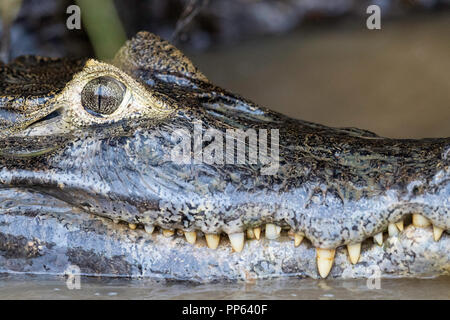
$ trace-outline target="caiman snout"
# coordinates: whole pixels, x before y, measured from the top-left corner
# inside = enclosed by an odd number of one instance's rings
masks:
[[[1,232],[27,238],[35,236],[52,241],[71,238],[62,246],[54,245],[84,266],[89,264],[84,255],[75,256],[75,247],[84,246],[85,253],[120,260],[121,273],[136,273],[134,268],[180,274],[174,251],[199,268],[187,272],[195,277],[209,276],[204,263],[199,262],[198,253],[216,263],[214,271],[225,266],[234,270],[233,278],[241,269],[259,276],[278,274],[312,274],[310,267],[284,255],[316,259],[319,275],[326,278],[334,264],[341,275],[347,262],[357,268],[363,262],[382,262],[393,254],[395,239],[411,244],[415,236],[425,237],[426,232],[414,231],[421,228],[431,231],[436,242],[449,243],[443,231],[450,229],[450,138],[413,140],[383,138],[371,132],[354,128],[334,128],[290,118],[262,107],[213,85],[185,56],[170,44],[149,33],[140,33],[120,50],[112,64],[89,60],[70,62],[63,59],[24,57],[0,68],[0,81],[4,94],[0,101],[0,209],[7,213],[1,219],[30,224],[30,230],[0,227]],[[423,246],[414,249],[421,263],[426,259],[425,246],[435,253],[443,249],[444,269],[448,272],[448,248],[422,240]],[[43,88],[50,87],[49,92],[36,91],[21,93],[18,84],[24,85],[37,78]],[[37,222],[28,216],[31,212],[53,228],[46,234]],[[342,262],[341,246],[346,247],[348,261]],[[161,265],[169,256],[173,258],[172,265]],[[147,253],[161,257],[160,262],[147,257]],[[66,236],[66,232],[84,237],[75,239]],[[64,213],[58,218],[66,224],[59,224],[54,212]],[[244,268],[238,257],[252,264]],[[216,253],[205,253],[203,243]],[[401,271],[412,268],[413,262],[408,263]],[[232,267],[224,260],[229,259],[238,266]],[[155,230],[161,230],[163,237],[157,236]],[[278,250],[270,256],[271,247]]]

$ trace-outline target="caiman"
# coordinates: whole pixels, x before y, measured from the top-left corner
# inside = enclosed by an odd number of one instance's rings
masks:
[[[334,128],[291,118],[262,107],[212,84],[185,55],[169,43],[150,33],[140,32],[120,49],[113,60],[107,63],[89,59],[78,60],[23,56],[0,66],[0,272],[61,274],[75,265],[83,275],[146,277],[202,281],[264,278],[278,276],[340,277],[344,278],[441,275],[450,272],[450,138],[420,139],[390,139],[357,128]]]

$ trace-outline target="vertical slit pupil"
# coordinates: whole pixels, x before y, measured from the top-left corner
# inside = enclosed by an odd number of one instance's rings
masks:
[[[115,112],[120,105],[126,91],[126,87],[119,81],[111,77],[103,76],[94,79],[88,82],[83,89],[81,93],[81,102],[86,111],[96,116],[110,115]]]
[[[102,87],[104,86],[100,85],[97,88],[97,92],[96,92],[98,99],[98,106],[101,106],[102,89]]]

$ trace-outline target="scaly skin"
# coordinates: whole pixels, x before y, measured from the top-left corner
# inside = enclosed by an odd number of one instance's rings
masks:
[[[0,203],[2,212],[0,231],[4,261],[0,260],[3,270],[15,270],[7,263],[17,252],[22,260],[18,243],[39,240],[48,243],[44,249],[37,249],[30,259],[44,256],[45,265],[58,274],[62,266],[49,262],[59,252],[90,274],[148,275],[202,280],[246,278],[247,273],[257,277],[286,274],[317,275],[310,247],[322,248],[326,256],[341,245],[356,245],[386,230],[390,224],[408,219],[411,214],[424,215],[437,229],[450,230],[450,138],[413,140],[388,139],[356,128],[333,128],[293,119],[263,108],[213,85],[175,48],[151,34],[142,32],[124,46],[110,65],[92,60],[78,61],[25,57],[0,68],[0,86],[3,96],[0,101]],[[243,164],[218,164],[198,163],[180,164],[173,161],[170,155],[179,142],[173,138],[177,130],[195,134],[199,120],[204,134],[208,128],[225,133],[227,129],[269,130],[268,140],[275,144],[273,128],[279,131],[279,161],[269,152],[269,163]],[[383,266],[382,273],[395,275],[441,274],[449,271],[448,235],[444,235],[439,243],[424,237],[424,232],[410,225],[398,239],[411,238],[411,248],[395,249],[400,258],[412,249],[416,258],[403,263],[392,263],[389,247],[380,248],[366,243],[356,268],[363,263]],[[251,241],[241,254],[219,246],[217,251],[207,252],[172,239],[170,243],[160,237],[147,235],[140,229],[131,232],[110,221],[128,222],[133,230],[135,225],[208,234],[238,234],[269,223],[277,225],[311,241],[295,249],[291,243],[268,241]],[[87,112],[81,102],[82,90],[88,82],[101,76],[117,79],[128,89],[123,102],[114,114],[101,116]],[[332,275],[345,277],[346,264],[338,253]],[[166,260],[175,253],[186,261],[198,261],[183,277],[184,264],[176,259]],[[300,252],[310,259],[303,264],[294,259]],[[272,258],[268,259],[266,242],[275,248]],[[261,267],[267,259],[275,264],[277,268]],[[127,266],[116,270],[111,259]],[[328,274],[327,267],[318,268],[322,277]],[[253,145],[246,140],[245,145],[249,151],[255,151]],[[203,141],[203,151],[214,143]],[[20,271],[41,272],[24,266]],[[150,249],[135,242],[147,241]],[[144,257],[146,251],[159,259]],[[268,167],[276,170],[266,175]],[[255,268],[242,267],[247,262]],[[82,258],[73,258],[77,251]],[[39,270],[39,263],[32,263]]]

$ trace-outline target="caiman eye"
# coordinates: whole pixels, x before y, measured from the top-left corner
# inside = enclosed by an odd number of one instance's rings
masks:
[[[106,76],[102,76],[88,82],[84,87],[81,93],[81,102],[86,111],[96,116],[109,115],[113,113],[120,106],[125,94],[126,88],[121,82],[111,77]]]

